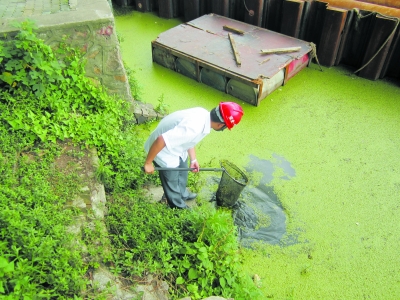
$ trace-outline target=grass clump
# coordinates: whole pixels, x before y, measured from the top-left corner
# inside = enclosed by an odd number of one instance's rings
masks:
[[[194,299],[202,299],[212,295],[218,295],[228,298],[233,297],[237,299],[257,299],[258,293],[250,279],[241,274],[236,229],[233,225],[230,212],[225,210],[211,210],[205,206],[196,211],[176,210],[160,204],[151,204],[146,201],[128,193],[123,193],[114,196],[108,204],[109,208],[109,214],[106,220],[108,230],[113,246],[112,270],[117,274],[122,274],[133,281],[151,272],[169,283],[171,296],[174,300],[186,296],[190,296]]]
[[[74,236],[65,232],[65,226],[71,223],[74,214],[74,210],[64,210],[64,205],[77,189],[77,178],[72,174],[62,174],[64,186],[54,186],[52,179],[62,175],[51,167],[51,162],[56,154],[55,150],[39,158],[33,155],[22,155],[21,149],[25,149],[30,144],[18,134],[10,135],[4,126],[0,126],[0,138],[2,142],[0,150],[0,241],[0,295],[8,295],[9,299],[33,299],[37,297],[65,299],[78,295],[85,289],[86,282],[83,276],[86,272],[86,268],[81,258],[79,249],[76,249],[72,241]]]

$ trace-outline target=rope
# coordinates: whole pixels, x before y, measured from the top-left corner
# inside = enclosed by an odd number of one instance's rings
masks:
[[[354,8],[353,11],[356,13],[357,17],[355,24],[355,26],[354,26],[356,31],[359,31],[359,23],[361,19],[366,18],[370,16],[375,14],[375,12],[372,12],[363,16],[360,12],[358,8]]]
[[[392,32],[391,33],[384,42],[374,55],[360,68],[353,73],[357,73],[363,69],[368,65],[371,63],[371,62],[379,53],[385,46],[391,38],[395,33],[400,22],[400,19],[398,18],[386,16],[382,14],[378,13],[375,14],[386,18],[391,19],[396,21],[396,24]],[[356,12],[358,19],[359,20],[363,18],[364,18],[376,13],[372,13],[364,16],[363,17],[360,13],[358,9],[354,9],[355,13]],[[357,24],[356,22],[356,26],[357,28]]]
[[[245,0],[243,0],[243,1],[245,8],[250,15],[250,12],[248,8],[247,7]]]
[[[320,68],[321,72],[323,72],[323,70],[319,62],[317,55],[316,45],[314,43],[310,42],[310,44],[308,45],[310,45],[312,49],[311,54],[311,61],[314,57],[315,59],[318,64]]]

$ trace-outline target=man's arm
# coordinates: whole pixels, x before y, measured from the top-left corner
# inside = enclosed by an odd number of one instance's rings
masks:
[[[200,167],[198,162],[196,158],[195,148],[190,148],[188,151],[190,162],[190,168],[194,168],[196,169],[192,171],[194,172],[198,172]]]
[[[153,163],[152,163],[157,154],[166,146],[166,144],[162,135],[161,135],[157,137],[157,138],[153,143],[150,148],[148,154],[146,158],[144,167],[144,171],[149,174],[154,173],[154,167]]]

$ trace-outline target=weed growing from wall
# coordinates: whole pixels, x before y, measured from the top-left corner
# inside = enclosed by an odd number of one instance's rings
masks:
[[[124,68],[125,68],[128,80],[129,88],[130,86],[131,95],[133,98],[134,99],[139,101],[141,100],[142,90],[139,84],[134,75],[135,75],[135,71],[128,67],[126,63],[124,63]]]

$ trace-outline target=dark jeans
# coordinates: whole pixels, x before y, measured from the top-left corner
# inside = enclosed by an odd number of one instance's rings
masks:
[[[170,207],[173,208],[184,208],[188,206],[185,202],[189,194],[187,189],[188,173],[190,171],[176,171],[159,171],[159,177],[161,181],[165,196]],[[188,158],[185,162],[180,158],[179,168],[188,168]],[[156,167],[160,167],[157,163],[153,162]]]

